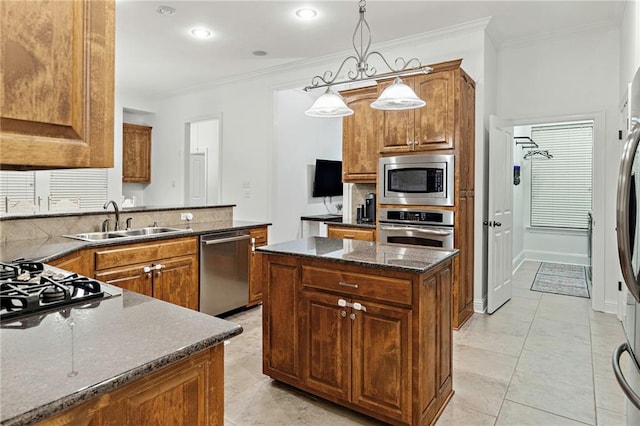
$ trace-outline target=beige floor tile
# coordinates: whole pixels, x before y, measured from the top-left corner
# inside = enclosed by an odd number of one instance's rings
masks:
[[[608,335],[600,335],[592,334],[591,339],[592,337],[592,351],[595,353],[599,353],[607,355],[611,355],[616,347],[627,339],[624,335],[620,336],[619,333],[613,333]]]
[[[286,426],[299,424],[303,421],[310,406],[309,400],[300,394],[295,393],[288,388],[271,380],[265,380],[257,383],[232,398],[225,400],[225,418],[239,426],[252,425],[262,425],[266,426],[281,425]]]
[[[591,345],[587,342],[567,336],[530,335],[524,344],[524,349],[532,351],[543,352],[545,353],[551,351],[560,356],[580,362],[591,362]]]
[[[589,321],[590,299],[567,296],[556,295],[545,293],[541,299],[536,313],[536,317],[544,318],[552,320],[559,320],[567,322],[571,322],[582,325],[588,325]]]
[[[524,349],[517,363],[516,372],[522,374],[530,374],[550,377],[562,382],[582,387],[593,387],[592,370],[592,364],[588,361],[578,361],[550,351],[546,352],[531,351]]]
[[[554,414],[590,424],[595,424],[594,392],[592,386],[577,386],[559,381],[556,377],[549,375],[542,375],[526,372],[515,371],[505,399]]]
[[[613,377],[614,374],[612,366],[612,354],[610,353],[608,354],[600,352],[595,352],[597,353],[592,353],[592,357],[593,369],[594,376],[607,377]]]
[[[519,297],[529,299],[534,299],[539,301],[541,299],[542,293],[540,292],[533,291],[528,288],[522,288],[516,287],[512,289],[512,297]],[[537,309],[537,304],[536,307]]]
[[[501,354],[463,345],[455,345],[453,349],[453,369],[454,385],[456,382],[457,374],[461,372],[467,372],[474,373],[508,383],[512,375],[518,360],[516,357]]]
[[[529,336],[550,336],[566,338],[588,344],[590,341],[590,330],[588,322],[579,323],[571,322],[559,319],[549,319],[541,316],[537,313],[529,332]]]
[[[455,393],[454,395],[436,423],[436,426],[458,426],[462,425],[471,426],[492,426],[495,421],[495,417],[471,409],[464,404],[460,402]]]
[[[613,374],[609,377],[594,377],[596,401],[596,407],[605,409],[623,414],[625,411],[625,396]]]
[[[506,392],[507,391],[508,381],[492,378],[484,375],[466,371],[454,371],[453,380],[453,388],[455,392],[456,401],[468,409],[476,411],[495,417],[498,413]]]
[[[497,426],[539,426],[543,425],[564,426],[578,426],[585,424],[565,417],[559,416],[530,407],[507,400],[505,400],[495,424]]]
[[[626,419],[624,414],[608,410],[601,408],[597,408],[597,424],[601,426],[627,426]]]
[[[491,333],[480,331],[472,330],[454,339],[456,344],[482,349],[500,354],[515,356],[519,355],[525,342],[525,336],[515,336],[507,334]]]
[[[340,425],[350,426],[352,425],[381,426],[385,425],[385,423],[335,404],[318,399],[310,402],[308,411],[306,410],[305,415],[300,424],[306,426],[317,426]]]

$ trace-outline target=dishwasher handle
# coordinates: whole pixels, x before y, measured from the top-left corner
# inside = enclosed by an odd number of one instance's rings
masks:
[[[212,245],[225,243],[229,242],[238,241],[249,239],[252,237],[248,234],[244,235],[225,238],[220,238],[208,240],[204,240],[201,242],[205,245]]]

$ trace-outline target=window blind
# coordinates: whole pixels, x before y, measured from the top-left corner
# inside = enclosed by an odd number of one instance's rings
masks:
[[[9,212],[12,206],[19,202],[25,202],[34,203],[35,199],[35,173],[27,171],[0,171],[0,196],[2,200],[2,207],[0,211]]]
[[[54,206],[59,203],[66,204],[78,204],[81,210],[97,210],[102,208],[107,199],[108,192],[107,183],[107,169],[75,169],[73,170],[55,170],[50,172],[49,205]]]
[[[554,157],[550,159],[531,158],[531,199],[530,224],[534,227],[545,227],[587,229],[587,213],[592,207],[592,160],[593,138],[593,121],[585,121],[553,125],[533,126],[531,132],[531,137],[539,146],[539,150],[548,150]]]

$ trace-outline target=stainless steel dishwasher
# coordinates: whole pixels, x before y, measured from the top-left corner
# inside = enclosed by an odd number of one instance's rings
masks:
[[[200,312],[212,315],[217,315],[246,305],[248,301],[248,275],[250,234],[241,231],[219,233],[202,235],[200,241]]]

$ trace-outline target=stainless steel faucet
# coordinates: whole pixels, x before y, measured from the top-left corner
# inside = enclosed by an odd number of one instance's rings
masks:
[[[112,200],[110,200],[105,203],[103,207],[105,210],[108,209],[109,205],[113,205],[115,212],[115,219],[114,230],[117,231],[120,229],[119,214],[119,210],[118,206],[116,202]]]

